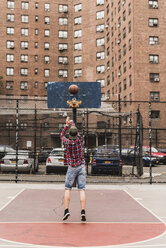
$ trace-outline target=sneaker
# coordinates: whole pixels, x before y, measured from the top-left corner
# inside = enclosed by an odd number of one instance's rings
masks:
[[[85,210],[82,210],[81,213],[81,221],[86,221],[86,217]]]
[[[65,209],[63,219],[63,221],[69,219],[67,218],[71,215],[70,214],[68,209]]]

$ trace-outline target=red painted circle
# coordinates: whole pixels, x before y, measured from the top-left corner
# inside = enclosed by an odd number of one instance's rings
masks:
[[[166,229],[164,223],[0,223],[0,238],[12,241],[30,244],[39,245],[55,246],[72,247],[98,246],[117,245],[137,242],[142,241],[153,238],[163,233]]]

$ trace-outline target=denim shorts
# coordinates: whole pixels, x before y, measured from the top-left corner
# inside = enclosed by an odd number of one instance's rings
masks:
[[[66,173],[65,189],[72,189],[73,184],[76,178],[77,187],[79,190],[83,190],[85,189],[86,181],[85,165],[83,164],[77,167],[68,166],[67,175]]]

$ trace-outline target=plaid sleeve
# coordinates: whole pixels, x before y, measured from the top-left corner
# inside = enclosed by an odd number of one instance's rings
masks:
[[[61,139],[64,143],[68,141],[69,140],[65,137],[67,129],[68,129],[68,126],[65,126],[61,133],[60,137]]]

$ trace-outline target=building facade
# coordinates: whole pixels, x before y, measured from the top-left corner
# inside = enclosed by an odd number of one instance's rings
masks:
[[[165,18],[166,2],[161,0],[75,0],[71,2],[64,0],[45,0],[39,1],[17,0],[1,0],[1,6],[3,10],[0,14],[1,25],[0,48],[0,76],[3,76],[0,92],[1,97],[13,98],[18,96],[24,101],[30,97],[36,99],[42,98],[47,99],[47,83],[51,81],[100,81],[102,89],[102,99],[105,100],[117,101],[119,96],[122,101],[121,107],[121,111],[127,113],[136,111],[138,104],[133,101],[151,101],[153,126],[165,128],[165,108],[158,101],[164,101],[166,92],[165,88],[166,48],[165,37],[166,33],[165,28]],[[145,122],[145,126],[148,126],[148,116],[149,108],[148,103],[139,105],[141,112],[144,116]],[[126,118],[125,123],[131,122],[131,116]],[[115,110],[118,106],[115,103]]]

